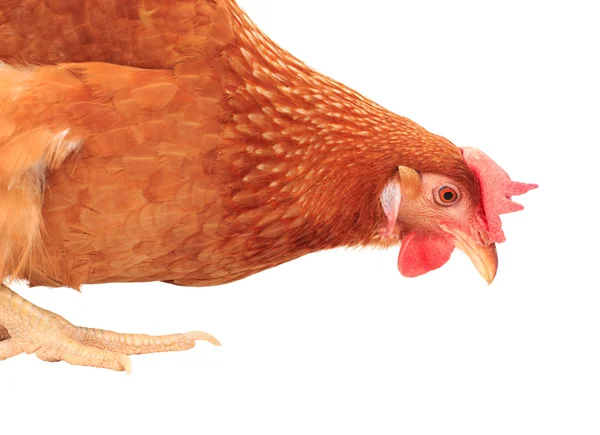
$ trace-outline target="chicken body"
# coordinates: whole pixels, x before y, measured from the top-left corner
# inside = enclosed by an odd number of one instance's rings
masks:
[[[455,246],[475,248],[473,256],[494,266],[486,280],[495,275],[495,238],[488,238],[487,212],[497,204],[461,149],[403,117],[395,115],[339,83],[307,67],[267,38],[231,0],[47,1],[20,0],[0,5],[0,59],[7,64],[0,67],[0,182],[0,237],[12,241],[0,247],[2,277],[27,278],[31,285],[80,287],[84,283],[160,280],[182,285],[214,285],[236,280],[311,252],[342,246],[395,245],[405,238],[399,261],[400,270],[411,277],[444,265]],[[451,210],[430,195],[441,187],[462,193],[451,200],[463,204]],[[118,358],[110,364],[89,363],[121,370],[127,366]],[[13,337],[0,308],[0,330]],[[190,347],[188,338],[180,348]],[[25,351],[35,348],[21,343]]]
[[[1,57],[8,62],[106,61],[111,63],[80,63],[36,68],[12,118],[15,125],[36,124],[55,132],[70,131],[66,140],[82,142],[81,149],[48,175],[42,215],[45,223],[44,252],[33,252],[33,260],[21,275],[36,285],[71,285],[116,281],[164,280],[180,284],[221,284],[319,249],[371,243],[383,219],[377,196],[399,163],[424,169],[423,162],[411,161],[410,147],[433,147],[449,165],[439,162],[447,173],[467,178],[470,174],[456,147],[409,121],[384,110],[354,92],[306,67],[261,34],[233,2],[141,2],[138,10],[116,4],[102,15],[99,2],[87,1],[85,6],[47,3],[41,8],[31,8],[35,2],[24,2],[4,15],[30,14],[32,23],[57,18],[51,27],[25,27],[17,34],[9,32],[15,26],[9,17],[2,30],[17,39]],[[90,22],[69,28],[69,23],[79,23],[87,16]],[[115,64],[129,64],[140,69]]]

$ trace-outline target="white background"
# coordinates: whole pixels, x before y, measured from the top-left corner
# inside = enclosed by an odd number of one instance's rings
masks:
[[[86,286],[81,295],[69,289],[16,288],[24,297],[78,324],[126,332],[167,333],[203,329],[223,340],[222,349],[203,344],[188,352],[133,357],[133,375],[45,362],[24,354],[0,364],[0,433],[5,434],[35,433],[90,434],[122,433],[201,434],[592,434],[600,433],[600,286],[598,282],[598,242],[600,81],[598,16],[590,2],[505,1],[501,3],[457,1],[238,0],[248,13],[274,40],[313,67],[341,81],[383,105],[464,146],[476,146],[490,155],[518,181],[539,183],[541,188],[519,199],[527,210],[503,218],[508,241],[499,247],[500,265],[497,280],[488,288],[464,255],[457,253],[444,268],[417,279],[403,279],[396,270],[397,249],[376,252],[339,250],[312,255],[230,285],[212,288],[182,288],[162,284]]]

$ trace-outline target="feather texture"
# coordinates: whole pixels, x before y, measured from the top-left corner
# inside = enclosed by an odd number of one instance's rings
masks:
[[[13,0],[0,4],[0,59],[13,64],[39,65],[24,70],[2,67],[0,93],[11,87],[19,91],[18,101],[6,96],[0,126],[0,149],[10,158],[0,165],[8,180],[22,168],[43,160],[47,174],[42,194],[33,180],[26,181],[27,189],[39,191],[34,201],[11,220],[26,220],[32,234],[44,230],[37,242],[24,243],[21,236],[8,237],[20,246],[4,250],[16,258],[25,258],[23,244],[30,246],[30,261],[3,271],[29,280],[34,285],[66,285],[77,288],[84,283],[161,280],[183,285],[212,285],[236,280],[310,252],[336,247],[387,243],[380,240],[380,231],[389,223],[379,204],[380,193],[400,166],[454,177],[477,201],[479,184],[456,146],[403,117],[397,116],[339,83],[311,69],[267,38],[231,0],[125,0],[45,1]],[[61,144],[81,144],[78,152],[57,145],[57,134],[64,134]],[[11,154],[18,141],[21,153]],[[2,229],[3,239],[13,229]]]

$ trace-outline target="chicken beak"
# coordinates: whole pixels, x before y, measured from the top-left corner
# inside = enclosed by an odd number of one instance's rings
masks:
[[[496,275],[498,263],[497,253],[495,243],[484,243],[477,241],[462,231],[442,225],[441,226],[442,230],[452,236],[452,240],[455,246],[466,254],[480,274],[484,278],[488,284],[492,283]],[[486,236],[480,237],[485,240]]]

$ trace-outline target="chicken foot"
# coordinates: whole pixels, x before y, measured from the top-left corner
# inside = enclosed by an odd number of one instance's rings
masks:
[[[24,352],[28,354],[34,353],[44,361],[64,361],[74,365],[79,365],[131,372],[131,361],[127,355],[186,350],[194,347],[196,340],[204,340],[216,345],[220,345],[219,341],[209,334],[202,332],[194,332],[161,336],[153,336],[138,334],[123,334],[110,331],[74,326],[62,317],[34,305],[21,297],[6,286],[0,285],[0,361]]]

